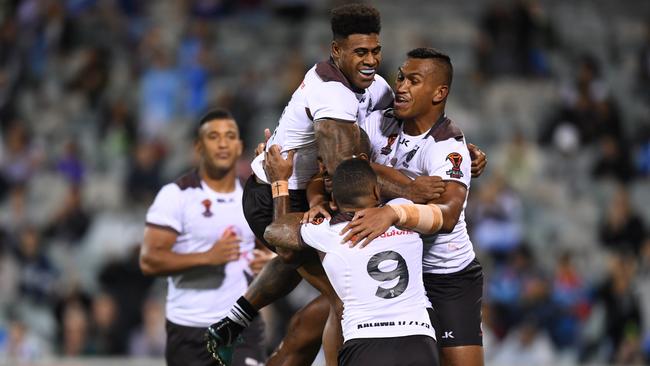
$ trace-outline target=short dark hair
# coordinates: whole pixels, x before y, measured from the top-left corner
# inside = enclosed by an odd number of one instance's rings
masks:
[[[375,33],[379,34],[381,29],[381,23],[379,11],[371,6],[363,4],[348,4],[334,8],[331,12],[331,26],[334,39],[340,39],[345,38],[352,34],[370,34]]]
[[[428,48],[425,47],[421,48],[416,48],[408,52],[407,55],[408,58],[423,59],[430,59],[438,65],[442,67],[446,75],[446,81],[448,86],[451,87],[453,76],[453,68],[450,57],[446,54],[439,51],[433,48]]]
[[[359,198],[371,195],[377,183],[377,176],[367,159],[356,158],[352,158],[343,161],[339,164],[334,173],[332,180],[332,193],[339,206],[355,207],[358,206]]]
[[[221,108],[216,108],[210,110],[203,115],[199,120],[198,124],[195,131],[195,135],[197,138],[200,136],[200,132],[201,128],[204,124],[214,120],[226,119],[235,120],[232,114],[227,109]]]

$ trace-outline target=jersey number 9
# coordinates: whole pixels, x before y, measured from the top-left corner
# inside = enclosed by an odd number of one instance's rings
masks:
[[[405,259],[398,253],[394,251],[384,251],[376,254],[371,257],[367,265],[367,273],[375,280],[381,282],[390,281],[399,278],[396,285],[390,288],[386,288],[379,286],[376,291],[375,295],[380,298],[389,299],[394,298],[400,295],[406,290],[409,280],[409,275],[407,265]],[[379,269],[379,264],[388,260],[392,260],[397,262],[397,267],[390,271],[385,272]]]

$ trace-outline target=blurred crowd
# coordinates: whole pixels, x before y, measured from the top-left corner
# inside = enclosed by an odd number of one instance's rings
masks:
[[[160,187],[193,165],[192,133],[197,117],[210,106],[229,108],[237,119],[248,151],[239,168],[242,178],[251,173],[247,164],[264,128],[272,128],[308,67],[328,56],[330,36],[327,11],[341,1],[273,0],[160,0],[13,0],[0,3],[0,361],[30,361],[59,356],[162,356],[164,349],[164,288],[159,280],[141,276],[137,261],[145,210]],[[486,273],[483,318],[486,359],[488,363],[538,365],[593,362],[627,364],[650,363],[650,13],[650,4],[640,0],[617,5],[607,1],[499,0],[484,3],[432,1],[371,1],[383,13],[384,75],[391,83],[406,50],[426,44],[450,53],[456,73],[447,112],[488,155],[488,172],[472,183],[467,213],[471,236]],[[285,317],[314,294],[302,288],[267,314],[269,347],[279,340]]]

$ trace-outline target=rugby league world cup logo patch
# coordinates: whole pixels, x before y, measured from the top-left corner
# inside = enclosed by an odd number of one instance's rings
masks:
[[[452,167],[450,170],[446,171],[446,174],[450,176],[451,178],[455,178],[458,179],[463,177],[463,174],[460,168],[463,159],[461,154],[457,153],[458,152],[454,152],[447,155],[446,160],[448,160],[452,163]]]
[[[381,152],[382,155],[389,155],[392,151],[392,145],[395,141],[398,135],[396,134],[391,134],[388,138],[386,146],[383,147],[380,152]]]
[[[201,214],[205,217],[210,217],[213,215],[211,211],[210,212],[211,203],[212,205],[211,200],[207,199],[206,199],[201,202],[205,209],[203,213]]]

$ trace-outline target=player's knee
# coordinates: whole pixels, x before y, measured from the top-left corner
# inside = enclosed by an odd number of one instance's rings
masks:
[[[296,251],[289,250],[278,247],[277,249],[277,253],[278,255],[285,264],[288,264],[296,266],[299,265],[299,256]]]

